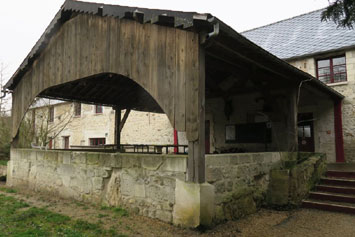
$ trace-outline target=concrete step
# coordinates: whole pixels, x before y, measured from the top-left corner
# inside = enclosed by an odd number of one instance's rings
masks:
[[[321,179],[321,184],[324,185],[340,186],[345,187],[354,187],[355,189],[355,179],[340,178],[324,177],[322,178]]]
[[[355,188],[349,187],[338,186],[324,185],[316,185],[315,187],[316,191],[325,192],[335,193],[342,194],[346,194],[355,195]]]
[[[340,194],[323,192],[311,192],[309,193],[309,197],[310,199],[319,200],[323,200],[336,202],[355,203],[355,196],[353,195]]]
[[[310,208],[322,210],[327,211],[339,212],[351,214],[355,214],[355,206],[350,205],[342,203],[335,203],[327,201],[321,201],[317,200],[307,199],[302,202],[302,207],[305,208]]]
[[[345,171],[333,170],[329,170],[326,172],[326,176],[328,177],[332,177],[343,178],[355,179],[355,171]]]

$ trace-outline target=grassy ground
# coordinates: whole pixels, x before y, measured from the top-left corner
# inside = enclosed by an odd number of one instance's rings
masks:
[[[104,229],[100,223],[90,223],[84,220],[79,219],[73,220],[70,217],[50,211],[45,208],[32,207],[22,200],[17,200],[13,197],[4,194],[0,194],[0,236],[16,236],[20,237],[29,236],[69,236],[73,237],[88,236],[126,236],[119,233],[114,229]],[[123,209],[116,209],[112,211],[119,213],[117,214],[121,216],[125,216],[129,214]],[[1,188],[1,192],[11,193],[15,193],[15,189]]]
[[[7,165],[8,160],[0,160],[0,165],[5,166]]]

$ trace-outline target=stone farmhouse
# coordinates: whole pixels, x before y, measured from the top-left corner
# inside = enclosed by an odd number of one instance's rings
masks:
[[[334,161],[334,159],[329,157],[337,157],[337,161],[354,162],[355,134],[355,67],[355,30],[346,28],[338,28],[333,21],[325,22],[321,21],[321,10],[317,10],[312,12],[244,32],[243,35],[253,42],[294,66],[308,73],[329,86],[333,89],[343,94],[345,98],[342,103],[335,107],[334,114],[334,118],[329,118],[328,122],[331,127],[335,119],[335,128],[343,126],[343,134],[335,134],[333,129],[329,129],[325,126],[320,127],[315,124],[320,115],[316,113],[310,114],[311,108],[305,108],[300,112],[299,116],[305,116],[308,121],[303,122],[299,124],[299,129],[306,131],[310,128],[310,132],[307,134],[300,132],[299,137],[307,142],[303,147],[312,151],[320,149],[328,154],[330,161]],[[333,148],[342,146],[344,141],[344,158],[341,149]],[[323,109],[319,107],[321,114]],[[340,153],[335,154],[335,150]]]
[[[273,205],[298,205],[324,171],[326,162],[344,161],[342,118],[342,103],[344,95],[321,81],[343,80],[343,53],[334,61],[311,59],[301,66],[317,68],[311,61],[323,66],[319,72],[320,80],[277,57],[235,31],[215,16],[193,12],[182,12],[90,3],[66,0],[46,30],[5,87],[13,96],[12,116],[13,120],[11,159],[8,164],[8,174],[7,185],[25,187],[83,201],[123,206],[142,215],[189,227],[206,226],[254,212],[263,202]],[[113,142],[115,149],[108,151],[79,150],[71,149],[64,137],[62,149],[49,150],[33,149],[23,149],[19,141],[20,128],[33,101],[38,97],[76,102],[67,105],[75,115],[78,111],[79,103],[91,105],[82,105],[81,113],[84,121],[85,113],[100,112],[100,105],[113,107],[116,113],[104,109],[103,114],[114,123]],[[185,135],[188,145],[188,154],[128,153],[121,149],[127,111],[165,114],[172,128]],[[330,73],[333,77],[335,69],[340,76],[324,80],[328,61],[331,66]],[[349,67],[354,68],[353,53],[344,52]],[[97,119],[102,115],[92,115],[85,123],[101,123]],[[98,137],[90,134],[77,139],[87,142]],[[348,84],[354,77],[353,72],[347,71]],[[54,125],[55,110],[48,113]],[[287,53],[295,51],[285,43]],[[86,132],[90,132],[89,126],[83,126]],[[92,141],[97,144],[103,142],[97,139]],[[291,37],[289,43],[298,41]],[[135,133],[130,128],[127,133]]]
[[[27,113],[26,117],[29,123],[34,124],[33,128],[38,131],[42,124],[48,122],[48,138],[46,146],[47,149],[67,149],[72,148],[83,149],[88,146],[92,146],[114,144],[115,124],[115,110],[111,107],[96,105],[68,102],[57,100],[40,99],[33,104]],[[153,144],[157,145],[174,144],[174,130],[165,114],[136,111],[130,111],[124,126],[121,132],[121,144]],[[178,144],[188,145],[183,133],[177,133],[178,137]],[[124,117],[125,111],[124,109],[121,116]]]

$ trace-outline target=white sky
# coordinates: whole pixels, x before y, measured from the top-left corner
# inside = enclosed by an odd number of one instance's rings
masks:
[[[271,23],[315,10],[328,6],[328,0],[242,0],[221,0],[217,1],[203,0],[101,0],[85,0],[92,2],[98,2],[121,5],[174,10],[189,11],[194,11],[202,13],[210,13],[226,23],[239,32]],[[0,5],[0,62],[7,66],[5,73],[6,82],[16,70],[39,38],[62,5],[65,0],[1,0]]]

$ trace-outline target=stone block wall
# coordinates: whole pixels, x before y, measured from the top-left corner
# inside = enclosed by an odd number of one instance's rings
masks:
[[[4,166],[0,165],[0,180],[2,177],[6,177],[7,173],[7,166]]]
[[[265,153],[252,153],[226,154],[206,155],[206,181],[215,187],[215,202],[216,214],[215,221],[220,222],[226,220],[237,219],[245,215],[255,212],[264,200],[267,190],[269,182],[269,174],[271,169],[277,168],[282,166],[282,162],[287,159],[289,153],[279,152],[269,152]]]
[[[270,176],[270,184],[268,190],[266,199],[269,206],[277,207],[294,206],[299,206],[302,200],[307,197],[309,192],[320,179],[326,170],[326,157],[322,154],[312,154],[312,155],[299,164],[295,164],[291,167],[287,168],[283,166],[281,169],[275,169],[271,171]]]
[[[34,190],[48,192],[68,198],[105,205],[122,206],[142,215],[154,218],[167,222],[172,222],[172,215],[175,204],[175,188],[177,179],[185,181],[186,167],[186,156],[132,154],[56,151],[47,151],[24,149],[11,149],[11,159],[8,164],[7,186],[25,186]]]

